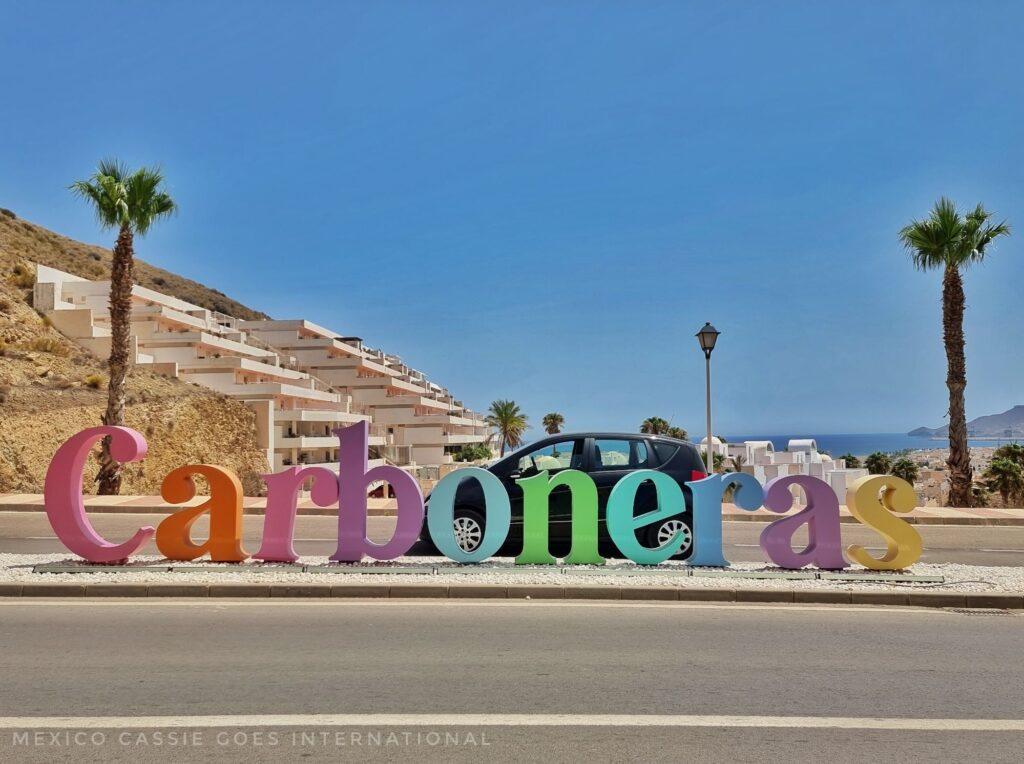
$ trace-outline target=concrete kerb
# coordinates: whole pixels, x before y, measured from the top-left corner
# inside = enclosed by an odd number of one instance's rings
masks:
[[[26,584],[0,584],[0,598],[57,598],[76,597],[99,598],[243,598],[451,599],[608,600],[643,603],[651,601],[858,605],[1024,610],[1024,594],[902,591],[865,591],[717,588],[629,587],[590,585],[575,586],[480,584],[436,585],[373,584],[294,585],[290,584],[75,584],[30,583]]]

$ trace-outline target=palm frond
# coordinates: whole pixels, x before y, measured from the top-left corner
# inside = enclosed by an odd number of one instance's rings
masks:
[[[115,159],[104,159],[99,163],[96,173],[87,181],[77,181],[69,187],[75,194],[89,201],[92,205],[99,221],[103,227],[118,227],[128,225],[137,234],[144,235],[155,221],[173,214],[178,206],[163,188],[164,178],[160,169],[144,167],[132,172],[122,163]]]

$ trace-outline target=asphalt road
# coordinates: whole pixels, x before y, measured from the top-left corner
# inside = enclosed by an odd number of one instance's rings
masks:
[[[1024,527],[984,526],[916,525],[924,541],[923,562],[944,562],[980,565],[1024,566]],[[45,553],[66,551],[54,536],[44,513],[0,512],[0,552],[21,553]],[[301,555],[329,555],[336,549],[337,518],[326,516],[300,516],[297,521],[295,549]],[[758,538],[766,524],[750,522],[728,522],[724,532],[727,558],[735,562],[764,561],[758,545]],[[167,515],[159,514],[130,515],[95,513],[90,518],[98,531],[112,540],[125,540],[139,527],[145,525],[155,526]],[[856,524],[843,524],[843,541],[878,548],[881,541],[875,532]],[[262,516],[245,516],[245,546],[250,553],[258,550],[263,520]],[[386,517],[370,517],[368,526],[371,539],[382,541],[390,536],[394,520]],[[197,522],[196,533],[198,538],[205,530],[205,518]],[[140,553],[158,554],[152,542]],[[426,550],[413,549],[413,554]]]
[[[7,761],[175,761],[370,758],[432,761],[538,759],[554,761],[612,760],[795,761],[936,760],[1019,761],[1024,737],[1024,616],[909,609],[655,603],[643,604],[515,602],[165,601],[0,600],[0,759]],[[466,715],[491,714],[482,726],[460,724]]]

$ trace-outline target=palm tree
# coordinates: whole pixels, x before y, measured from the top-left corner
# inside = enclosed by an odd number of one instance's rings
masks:
[[[1003,444],[995,450],[993,454],[993,460],[1000,459],[1007,459],[1018,464],[1024,469],[1024,446],[1017,443]]]
[[[506,447],[517,448],[522,442],[522,437],[527,427],[528,419],[526,415],[522,413],[518,405],[513,400],[495,400],[490,407],[488,415],[485,420],[488,425],[496,429],[501,439],[501,457],[505,454]]]
[[[687,440],[688,434],[684,428],[676,426],[670,426],[662,432],[664,435],[681,440]]]
[[[109,362],[108,403],[102,422],[106,425],[123,425],[125,419],[126,379],[129,365],[131,305],[131,296],[134,279],[134,235],[144,236],[155,222],[174,213],[178,207],[163,188],[164,177],[158,168],[142,168],[132,171],[116,160],[104,160],[99,163],[96,173],[88,180],[75,181],[69,188],[92,205],[99,222],[104,229],[119,229],[113,251],[109,305],[111,324],[111,346]],[[121,482],[121,466],[110,456],[110,438],[105,438],[102,445],[100,468],[96,478],[99,494],[110,495],[119,493]]]
[[[890,470],[892,475],[901,478],[911,484],[915,482],[919,474],[919,467],[915,462],[908,458],[904,457],[896,460],[891,466]]]
[[[714,472],[719,473],[723,471],[723,469],[726,457],[722,454],[714,451],[712,458],[713,468]],[[706,465],[707,455],[707,449],[701,451],[701,462]]]
[[[870,474],[888,474],[892,466],[891,458],[886,454],[882,452],[874,452],[865,458],[864,465],[868,470]]]
[[[996,224],[991,222],[991,214],[980,204],[973,210],[961,216],[952,200],[941,198],[935,205],[927,219],[913,221],[901,230],[899,237],[918,270],[943,270],[942,308],[943,336],[947,361],[947,385],[949,397],[949,452],[948,463],[951,479],[950,504],[955,507],[969,507],[972,502],[972,472],[967,436],[965,405],[966,369],[963,324],[965,300],[961,270],[970,264],[982,262],[988,245],[997,238],[1010,234],[1010,228],[1005,222]]]
[[[640,427],[640,433],[659,435],[657,434],[664,434],[670,426],[668,421],[660,417],[656,417],[645,418]]]
[[[852,469],[861,468],[861,462],[858,457],[850,453],[847,453],[838,458],[844,460],[847,468]]]
[[[547,434],[552,435],[559,434],[562,430],[565,421],[563,415],[557,412],[553,412],[545,415],[542,420],[542,424],[544,429]]]
[[[986,486],[991,490],[997,491],[1001,496],[1004,506],[1009,506],[1010,498],[1024,496],[1024,469],[1017,462],[1004,458],[993,460],[984,474]]]

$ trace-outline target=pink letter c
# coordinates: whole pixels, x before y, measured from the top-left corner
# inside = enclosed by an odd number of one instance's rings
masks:
[[[145,457],[148,447],[144,437],[133,429],[117,426],[99,426],[84,430],[68,439],[57,451],[47,471],[44,488],[45,509],[52,528],[60,541],[71,551],[89,561],[99,563],[125,560],[149,540],[156,531],[151,527],[140,528],[131,539],[119,545],[112,544],[99,535],[91,525],[86,514],[82,496],[83,470],[90,451],[105,436],[111,437],[111,457],[122,463],[138,461]]]

